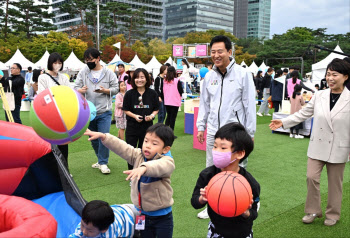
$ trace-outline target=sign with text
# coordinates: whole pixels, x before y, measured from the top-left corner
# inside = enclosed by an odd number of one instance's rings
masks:
[[[176,57],[182,57],[183,55],[183,46],[181,45],[173,45],[173,56]]]
[[[196,45],[196,56],[207,56],[207,45]]]

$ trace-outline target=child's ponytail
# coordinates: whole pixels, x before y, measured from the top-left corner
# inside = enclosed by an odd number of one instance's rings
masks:
[[[295,98],[298,92],[299,93],[300,93],[302,89],[302,86],[300,84],[296,84],[294,87],[294,91],[292,97],[294,100]]]

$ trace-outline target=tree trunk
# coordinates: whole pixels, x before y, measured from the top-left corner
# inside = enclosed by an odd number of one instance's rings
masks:
[[[131,37],[132,23],[133,16],[131,16],[130,21],[129,33],[128,46],[130,46]]]
[[[83,14],[83,10],[81,9],[79,9],[79,11],[81,19],[81,24],[84,25]]]
[[[29,9],[27,9],[26,13],[25,26],[26,24],[27,37],[29,40],[30,37],[29,26],[30,28],[29,23]]]
[[[4,34],[4,40],[6,43],[7,39],[7,32],[8,26],[7,28],[8,22],[8,10],[9,0],[6,0],[6,8],[5,12],[6,11],[5,15],[5,19]]]

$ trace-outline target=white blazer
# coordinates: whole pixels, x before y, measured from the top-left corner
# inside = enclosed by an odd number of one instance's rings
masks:
[[[310,158],[332,163],[345,163],[349,161],[350,145],[350,91],[345,87],[333,109],[330,111],[330,89],[319,91],[314,95],[306,107],[302,108],[301,110],[286,118],[282,119],[283,127],[288,128],[294,126],[312,116],[314,116],[313,125],[307,155]]]

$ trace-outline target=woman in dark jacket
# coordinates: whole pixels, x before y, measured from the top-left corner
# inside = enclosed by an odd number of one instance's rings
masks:
[[[274,80],[272,80],[270,88],[271,94],[271,101],[273,102],[274,110],[275,108],[274,112],[278,112],[281,105],[283,94],[283,80],[281,80],[281,77],[283,73],[282,70],[277,70],[276,73]]]
[[[256,89],[258,96],[258,105],[261,105],[261,101],[263,97],[263,92],[260,90],[262,82],[262,72],[260,69],[257,73],[257,74],[254,80],[255,82]]]

